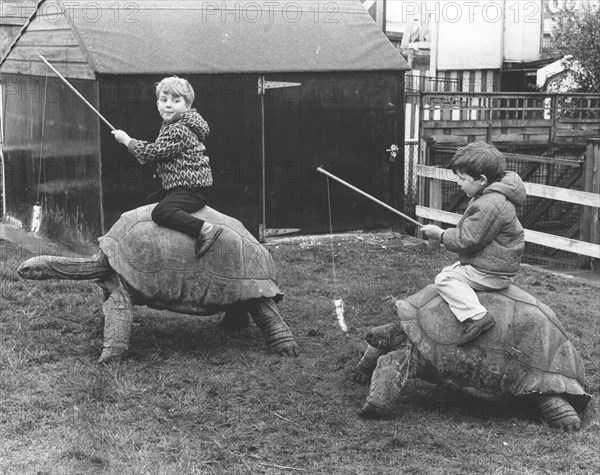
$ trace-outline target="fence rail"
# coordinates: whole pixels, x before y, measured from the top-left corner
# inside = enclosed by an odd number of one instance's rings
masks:
[[[529,242],[594,258],[600,259],[600,245],[526,229],[524,238]],[[600,195],[593,193],[525,182],[526,192],[530,195],[560,201],[564,201],[600,209]],[[419,205],[414,209],[418,217],[440,222],[456,225],[462,215],[450,212]],[[456,181],[449,170],[430,166],[418,165],[415,170],[418,176],[435,180]]]

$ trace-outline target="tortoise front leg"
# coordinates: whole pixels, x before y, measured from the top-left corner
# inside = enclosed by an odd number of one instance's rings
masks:
[[[368,397],[359,415],[368,418],[381,418],[390,415],[400,399],[400,395],[403,387],[409,377],[414,375],[415,369],[412,363],[412,348],[410,344],[400,349],[392,351],[379,357],[376,368],[373,373]]]
[[[356,368],[353,378],[354,381],[360,384],[365,384],[369,382],[378,362],[379,358],[386,353],[386,351],[376,348],[369,344],[366,348],[364,353]]]
[[[294,337],[286,323],[284,322],[277,309],[275,302],[270,298],[264,298],[251,300],[246,302],[246,307],[251,317],[261,331],[269,348],[274,352],[282,356],[298,356],[298,347]]]
[[[365,338],[370,345],[385,352],[388,352],[397,349],[407,341],[407,336],[399,323],[391,323],[388,324],[372,328],[367,334]]]
[[[105,363],[111,360],[118,359],[125,355],[128,349],[133,319],[133,315],[131,299],[128,293],[117,276],[115,275],[98,283],[104,290],[106,299],[103,305],[104,323],[104,339],[103,350],[99,360],[100,363]]]
[[[561,397],[556,395],[550,396],[541,396],[538,403],[541,414],[545,422],[547,422],[550,427],[561,429],[568,432],[580,430],[581,424],[581,420],[577,412],[568,401]]]

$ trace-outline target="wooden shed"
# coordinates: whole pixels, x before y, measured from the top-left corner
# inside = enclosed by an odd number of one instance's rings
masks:
[[[402,207],[402,157],[391,158],[386,149],[403,141],[403,91],[406,63],[358,1],[207,1],[67,2],[41,1],[0,65],[4,111],[3,119],[7,214],[28,224],[34,202],[42,203],[46,231],[51,234],[67,231],[85,239],[95,238],[112,225],[122,212],[144,204],[148,194],[161,188],[150,167],[143,167],[114,140],[107,126],[47,68],[37,55],[42,54],[111,124],[139,139],[154,140],[162,122],[156,110],[155,83],[172,73],[190,80],[196,91],[195,106],[208,122],[212,131],[206,143],[215,181],[212,206],[241,220],[257,236],[298,228],[303,232],[326,232],[329,228],[326,178],[315,171],[319,165],[390,204]],[[370,202],[337,184],[330,184],[334,231],[390,225],[394,218]]]

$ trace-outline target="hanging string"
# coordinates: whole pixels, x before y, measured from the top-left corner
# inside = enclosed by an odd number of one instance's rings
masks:
[[[37,187],[36,202],[33,207],[30,233],[36,234],[40,231],[42,218],[42,208],[40,204],[40,193],[42,173],[42,162],[44,154],[45,125],[47,96],[48,76],[46,72],[44,89],[42,115],[41,130],[40,153],[38,163],[38,174]]]
[[[336,274],[335,259],[335,255],[333,243],[332,217],[331,209],[330,186],[329,176],[327,177],[327,188],[328,208],[329,218],[330,240],[331,254],[333,274],[334,293],[336,298],[338,296],[337,281]]]
[[[344,306],[343,301],[338,292],[335,259],[335,254],[333,242],[332,216],[331,209],[331,203],[329,177],[327,177],[327,186],[328,208],[329,216],[330,238],[330,242],[332,261],[334,291],[334,302],[335,310],[339,325],[343,332],[347,332],[348,329],[345,322],[344,315]]]
[[[39,203],[41,181],[42,167],[42,161],[44,153],[45,126],[46,108],[47,91],[48,83],[48,74],[46,73],[45,77],[45,81],[43,99],[42,119],[41,128],[41,141],[40,148],[38,177],[37,188],[37,193],[36,202]]]

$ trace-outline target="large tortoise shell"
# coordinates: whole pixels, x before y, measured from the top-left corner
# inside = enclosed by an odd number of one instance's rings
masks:
[[[397,311],[401,324],[409,339],[418,349],[428,367],[424,378],[436,383],[440,383],[479,397],[504,397],[554,393],[570,396],[577,405],[585,405],[590,397],[584,390],[584,367],[581,359],[568,337],[564,328],[552,310],[529,294],[513,285],[503,291],[487,292],[478,292],[479,299],[496,321],[496,326],[466,345],[458,347],[455,343],[464,330],[433,285],[429,285],[414,295],[396,302]]]
[[[186,235],[155,224],[150,217],[154,205],[147,205],[125,213],[104,236],[99,238],[99,244],[102,251],[108,258],[110,266],[116,271],[138,300],[147,305],[183,313],[209,315],[223,307],[237,302],[264,297],[279,299],[282,295],[275,280],[276,269],[270,253],[248,232],[240,222],[209,207],[205,207],[193,214],[208,222],[221,225],[224,229],[219,237],[204,256],[198,260],[195,254],[194,240]]]

